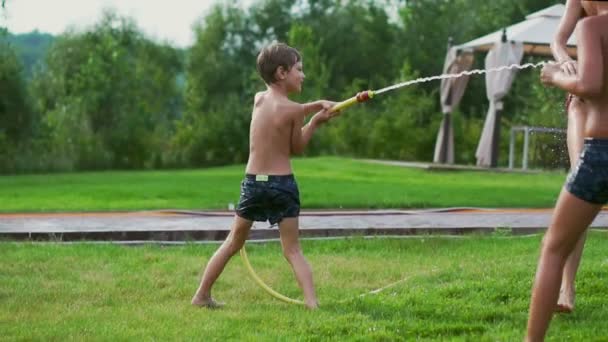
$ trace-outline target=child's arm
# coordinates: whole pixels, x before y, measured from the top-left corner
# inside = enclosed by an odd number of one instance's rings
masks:
[[[318,127],[317,120],[312,119],[303,127],[304,116],[300,115],[296,115],[295,119],[293,121],[291,143],[291,153],[297,155],[302,154],[311,139],[314,132]]]
[[[304,117],[316,112],[321,111],[321,110],[330,106],[329,103],[333,104],[333,102],[324,100],[317,100],[317,101],[301,104],[299,104],[299,108],[300,114],[304,116]]]
[[[335,103],[327,101],[324,108],[313,116],[307,124],[303,126],[304,120],[304,116],[298,114],[294,116],[292,129],[291,148],[291,154],[302,154],[310,141],[314,133],[319,126],[326,122],[334,116],[340,113],[331,112],[331,109]]]
[[[582,7],[580,0],[567,0],[565,12],[561,20],[556,34],[553,41],[550,46],[553,55],[555,59],[560,65],[562,71],[568,74],[576,74],[576,62],[572,60],[567,51],[567,42],[573,31],[581,15]]]
[[[601,17],[591,17],[585,19],[580,23],[577,35],[578,47],[578,55],[579,71],[577,75],[568,75],[554,68],[544,68],[541,78],[544,83],[556,86],[575,95],[585,98],[601,95],[602,91],[604,73],[603,66],[602,43],[600,34],[602,27],[601,25],[606,25]]]

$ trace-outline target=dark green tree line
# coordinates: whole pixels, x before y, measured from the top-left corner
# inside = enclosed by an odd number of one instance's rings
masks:
[[[118,168],[195,167],[245,162],[247,157],[249,124],[253,95],[266,87],[255,72],[255,57],[263,45],[275,40],[284,41],[302,51],[305,75],[304,91],[293,99],[304,102],[322,98],[339,101],[366,89],[378,89],[407,79],[440,74],[449,37],[459,44],[524,19],[527,14],[556,3],[552,0],[499,0],[490,2],[479,0],[344,0],[260,0],[245,8],[240,1],[219,2],[194,25],[195,41],[192,47],[182,50],[148,39],[131,19],[108,12],[99,23],[83,32],[67,32],[54,39],[44,61],[36,67],[31,80],[24,80],[21,65],[10,46],[2,49],[1,74],[0,141],[3,155],[1,171],[70,170]],[[432,158],[436,132],[441,118],[437,82],[429,82],[384,95],[366,104],[353,107],[318,133],[307,153],[409,160],[428,160]],[[521,72],[505,102],[504,120],[506,124],[535,123],[555,126],[564,123],[553,117],[559,92],[548,91],[538,84],[538,71]],[[483,75],[471,78],[467,92],[454,116],[457,163],[475,162],[474,153],[487,107]],[[483,68],[483,55],[478,55],[475,66]],[[14,153],[26,145],[28,153]]]
[[[132,168],[142,168],[162,164],[163,152],[167,150],[172,127],[180,112],[181,96],[177,80],[182,71],[182,59],[178,51],[170,47],[153,43],[145,38],[130,19],[119,17],[112,13],[106,13],[101,22],[87,32],[68,32],[57,39],[47,54],[45,65],[36,72],[31,83],[32,95],[36,100],[36,108],[42,115],[42,120],[50,148],[49,154],[60,169]]]

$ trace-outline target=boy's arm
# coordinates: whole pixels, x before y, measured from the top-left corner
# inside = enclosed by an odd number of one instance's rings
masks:
[[[328,121],[335,116],[339,115],[339,112],[332,112],[331,109],[335,104],[334,102],[326,101],[322,110],[316,113],[306,125],[302,127],[304,120],[304,116],[296,114],[294,117],[292,129],[291,150],[291,154],[302,154],[312,137],[315,131],[319,126]]]
[[[291,153],[298,155],[303,153],[305,149],[312,137],[315,131],[318,127],[318,123],[314,116],[303,128],[304,119],[304,115],[295,115],[294,118],[292,127],[291,148]]]
[[[601,25],[606,25],[606,23],[596,19],[604,19],[599,17],[592,17],[583,20],[580,24],[577,34],[579,71],[577,75],[568,75],[562,72],[555,72],[551,78],[550,83],[564,90],[581,97],[593,97],[601,94],[602,90],[604,77],[602,47],[602,41],[600,33]]]
[[[322,110],[323,109],[331,108],[335,103],[335,102],[324,100],[319,100],[309,103],[299,104],[299,110],[301,115],[306,116],[307,116],[312,113],[315,113]]]
[[[316,112],[322,109],[322,105],[320,100],[316,101],[307,103],[299,104],[299,107],[300,115],[306,116],[310,114],[311,113]]]
[[[302,154],[311,139],[314,132],[319,126],[333,117],[340,114],[337,112],[331,112],[331,108],[337,103],[331,101],[321,100],[304,104],[300,104],[290,101],[283,106],[280,111],[287,113],[292,117],[291,138],[291,147],[290,149],[292,154]],[[309,112],[315,108],[319,108],[317,112],[305,126],[304,124],[304,119]]]
[[[555,59],[559,64],[562,71],[569,75],[576,74],[576,70],[577,64],[569,55],[567,51],[567,42],[574,30],[578,21],[582,14],[583,10],[580,0],[567,0],[565,12],[560,21],[558,30],[550,46],[551,51]]]

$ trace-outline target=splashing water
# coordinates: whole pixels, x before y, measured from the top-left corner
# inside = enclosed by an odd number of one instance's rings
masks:
[[[556,64],[556,62],[548,61],[543,61],[538,63],[527,63],[522,65],[516,64],[487,69],[477,69],[465,71],[455,74],[444,74],[435,76],[425,77],[420,78],[404,82],[380,89],[380,90],[375,91],[375,94],[379,94],[414,84],[444,79],[455,78],[461,77],[467,75],[477,74],[481,74],[493,72],[497,72],[505,70],[517,68],[518,70],[529,68],[536,68],[544,66],[550,64]]]

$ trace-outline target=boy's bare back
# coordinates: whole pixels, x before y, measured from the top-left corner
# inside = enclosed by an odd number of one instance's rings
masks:
[[[250,129],[250,150],[249,159],[246,172],[250,174],[284,175],[292,173],[290,162],[291,148],[291,141],[294,129],[300,129],[300,127],[294,127],[298,106],[285,97],[275,93],[270,90],[257,93],[255,97]]]
[[[250,150],[246,173],[253,175],[291,175],[290,155],[302,153],[309,142],[315,130],[338,113],[330,110],[335,103],[330,101],[322,100],[300,104],[288,99],[289,94],[301,92],[305,76],[301,57],[298,51],[282,43],[266,46],[257,57],[257,68],[268,89],[255,95],[250,128]],[[308,123],[304,126],[304,117],[317,111]]]

